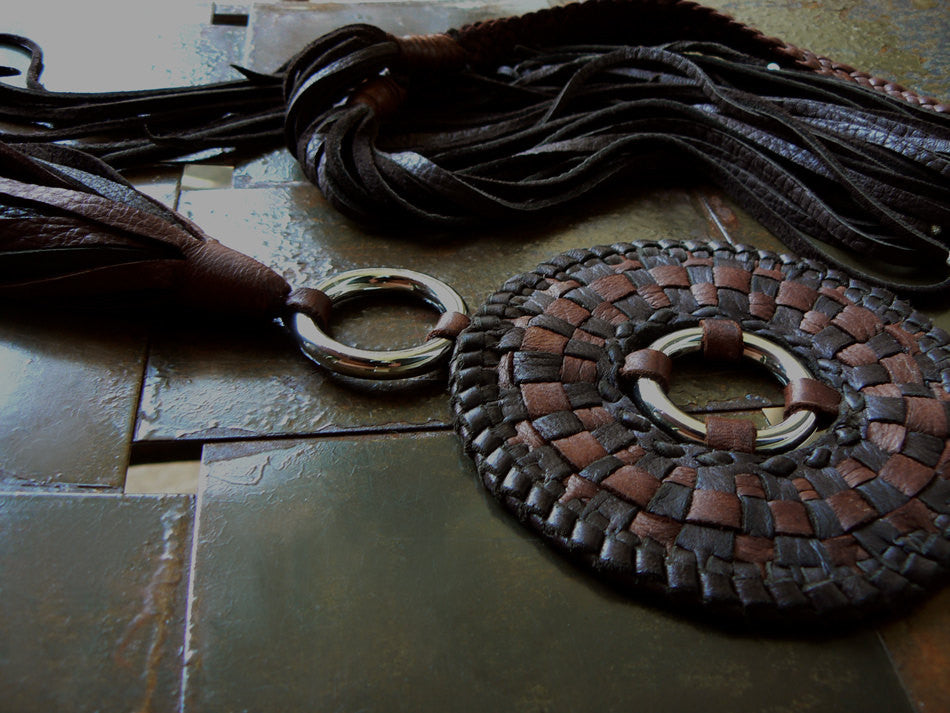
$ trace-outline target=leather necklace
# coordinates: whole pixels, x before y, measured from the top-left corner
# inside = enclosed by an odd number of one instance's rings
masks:
[[[135,298],[287,323],[306,353],[325,367],[353,375],[399,379],[429,368],[452,350],[450,393],[458,431],[488,490],[540,536],[622,587],[659,593],[693,606],[756,620],[851,619],[890,608],[940,582],[950,566],[950,354],[947,335],[889,290],[814,259],[714,243],[632,243],[569,251],[506,283],[470,319],[455,292],[432,278],[401,270],[373,269],[331,277],[314,288],[293,288],[273,270],[212,240],[192,223],[136,191],[106,162],[59,140],[109,128],[102,108],[118,101],[113,95],[80,122],[71,102],[75,133],[48,120],[47,142],[0,143],[0,296],[23,301]],[[845,90],[850,118],[815,104],[829,80],[796,84],[799,70],[769,69],[765,59],[810,62],[809,56],[705,10],[707,22],[686,45],[605,50],[602,45],[560,49],[559,63],[531,56],[509,71],[516,79],[500,92],[513,97],[481,137],[477,163],[465,163],[470,148],[457,144],[433,158],[403,148],[378,122],[404,98],[392,62],[407,71],[465,48],[464,66],[495,65],[515,51],[515,38],[559,41],[565,13],[614,12],[693,12],[688,3],[597,2],[431,38],[397,41],[372,27],[346,28],[318,40],[282,71],[288,102],[286,124],[302,163],[336,206],[352,214],[377,213],[451,225],[492,204],[503,217],[572,200],[611,177],[593,156],[615,157],[643,139],[619,138],[601,126],[580,138],[576,131],[587,115],[618,113],[623,126],[643,124],[649,141],[672,141],[688,155],[711,154],[710,166],[737,194],[750,196],[781,177],[788,200],[773,192],[759,202],[765,224],[793,236],[833,235],[884,255],[946,253],[926,223],[946,217],[947,136],[939,105],[917,110],[862,87]],[[695,350],[716,361],[755,360],[770,369],[785,388],[785,420],[773,428],[719,418],[697,423],[670,403],[665,393],[677,355]],[[404,352],[374,354],[338,345],[323,332],[334,303],[366,290],[408,290],[444,313],[425,346]],[[796,95],[769,105],[704,78],[735,58],[736,46],[756,59],[721,71],[767,88],[777,75]],[[665,94],[558,118],[577,95],[640,92],[643,61]],[[98,146],[105,158],[193,152],[208,136],[134,144],[125,155],[112,144]],[[17,96],[56,107],[64,98],[41,89],[34,69],[26,90],[5,89],[4,115],[28,116]],[[522,103],[523,94],[544,94],[533,81],[568,71],[571,77],[539,116]],[[904,170],[919,199],[902,215],[893,178]],[[675,139],[659,137],[656,123],[667,112],[686,119]],[[543,174],[547,152],[571,164],[566,176]],[[220,88],[224,95],[273,82],[251,74],[244,83]],[[810,113],[822,142],[788,118]],[[706,46],[708,32],[725,32],[731,48]],[[440,145],[443,125],[418,145]],[[474,37],[492,36],[474,59]],[[611,82],[589,85],[589,77],[605,71]],[[871,137],[859,150],[844,135]],[[131,102],[160,103],[144,92]],[[868,175],[858,176],[855,166],[870,161]],[[507,178],[481,171],[497,165]],[[921,289],[943,290],[945,278]]]

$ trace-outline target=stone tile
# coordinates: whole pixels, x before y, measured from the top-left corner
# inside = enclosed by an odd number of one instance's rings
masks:
[[[937,713],[950,710],[950,678],[947,674],[950,669],[950,589],[944,589],[905,616],[883,627],[881,631],[884,643],[918,713]]]
[[[881,77],[944,99],[950,97],[950,55],[946,51],[946,39],[950,34],[950,15],[941,0],[915,0],[903,4],[887,0],[843,0],[833,3],[810,2],[806,0],[778,3],[768,0],[704,0],[703,4],[725,12],[771,36]]]
[[[373,24],[395,35],[436,33],[475,22],[505,16],[522,14],[562,3],[544,0],[499,0],[477,3],[455,0],[414,2],[384,1],[373,2],[344,2],[315,5],[289,3],[262,3],[254,5],[249,22],[249,34],[245,61],[250,68],[264,72],[271,72],[309,44],[324,34],[345,25],[357,23]]]
[[[120,711],[173,712],[179,707],[183,637],[193,512],[192,497],[126,497],[110,495],[40,494],[0,494],[0,642],[0,710],[21,713]]]
[[[319,278],[347,269],[383,264],[427,272],[453,285],[474,310],[510,276],[530,269],[555,254],[571,248],[638,239],[707,237],[707,225],[687,192],[648,192],[633,199],[606,198],[592,202],[583,215],[549,217],[530,226],[451,236],[392,237],[365,233],[329,207],[316,189],[308,184],[256,189],[185,191],[179,208],[217,239],[274,267],[294,285],[314,284]],[[303,359],[290,340],[276,331],[249,327],[166,331],[153,337],[135,439],[140,440],[315,433],[379,427],[436,426],[450,421],[442,375],[421,379],[420,388],[407,391],[405,384],[356,384],[332,378]],[[413,344],[432,326],[433,315],[421,308],[396,303],[379,310],[349,310],[335,333],[343,340],[368,348]]]
[[[229,65],[240,62],[246,27],[211,26],[211,3],[206,0],[171,0],[158,4],[132,4],[118,0],[96,0],[95,13],[85,4],[59,4],[52,22],[49,5],[21,3],[4,17],[4,31],[24,35],[39,43],[44,49],[44,83],[48,89],[59,91],[109,91],[185,85],[240,78]]]
[[[7,308],[0,317],[0,489],[40,484],[61,487],[122,487],[145,360],[145,333],[141,324],[118,317],[68,314],[51,310],[24,311]]]
[[[869,632],[811,640],[783,640],[724,633],[622,598],[570,567],[486,498],[452,434],[425,434],[222,445],[206,449],[206,482],[201,496],[184,711],[275,710],[485,711],[489,710],[602,711],[657,710],[763,711],[870,711],[910,713],[910,706],[877,637]]]

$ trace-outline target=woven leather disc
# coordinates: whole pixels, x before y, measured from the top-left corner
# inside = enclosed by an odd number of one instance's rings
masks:
[[[818,263],[740,246],[662,241],[569,251],[510,281],[483,306],[457,342],[451,386],[457,429],[488,490],[528,525],[615,582],[753,619],[849,618],[893,606],[936,584],[950,568],[950,337],[888,291],[867,286]],[[646,419],[617,376],[626,356],[665,333],[712,318],[726,318],[793,351],[817,379],[842,394],[838,414],[815,441],[784,454],[734,453],[680,440]]]

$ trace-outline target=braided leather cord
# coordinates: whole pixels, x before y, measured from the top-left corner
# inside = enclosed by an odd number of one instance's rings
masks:
[[[850,66],[816,54],[808,50],[801,49],[791,44],[784,44],[778,51],[794,60],[796,66],[813,71],[818,74],[852,82],[920,107],[942,113],[950,112],[950,104],[933,97],[923,95],[896,82],[875,76]]]
[[[728,244],[663,241],[569,251],[510,281],[489,298],[458,341],[451,384],[457,428],[488,490],[521,520],[577,560],[624,587],[710,610],[755,620],[848,620],[876,612],[915,597],[944,578],[950,566],[950,337],[885,289],[873,288],[813,261]],[[781,455],[732,452],[677,440],[643,415],[617,376],[626,355],[646,346],[661,333],[722,317],[792,350],[819,380],[843,395],[836,417],[813,442]]]
[[[582,3],[573,3],[527,14],[472,24],[446,34],[456,40],[474,66],[495,65],[509,58],[517,46],[548,46],[580,42],[630,43],[632,36],[637,43],[645,45],[687,39],[702,39],[718,42],[752,55],[862,85],[922,107],[940,112],[950,112],[950,105],[932,97],[921,95],[890,80],[882,79],[765,34],[723,13],[690,0],[590,0]]]

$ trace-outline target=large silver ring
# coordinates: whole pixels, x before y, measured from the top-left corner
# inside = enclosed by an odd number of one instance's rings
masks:
[[[321,366],[337,373],[361,378],[384,379],[403,379],[429,372],[449,354],[453,341],[435,336],[419,346],[389,351],[367,350],[348,346],[331,338],[310,317],[298,312],[291,316],[289,326],[304,354]],[[441,313],[452,312],[467,314],[467,307],[459,294],[445,283],[426,274],[404,269],[375,267],[347,271],[327,278],[314,286],[328,296],[333,305],[374,292],[386,291],[408,292],[418,297]]]
[[[673,403],[656,380],[641,376],[634,384],[634,395],[646,415],[663,428],[684,439],[700,442],[706,441],[706,427],[703,422],[688,415]],[[782,346],[756,335],[743,332],[743,356],[766,366],[784,387],[792,380],[813,378],[807,368],[790,352]],[[807,409],[794,413],[778,424],[757,430],[754,449],[765,452],[781,452],[801,444],[813,433],[816,423],[816,415]],[[668,334],[653,342],[649,347],[672,358],[701,349],[703,331],[701,327],[682,329]]]

